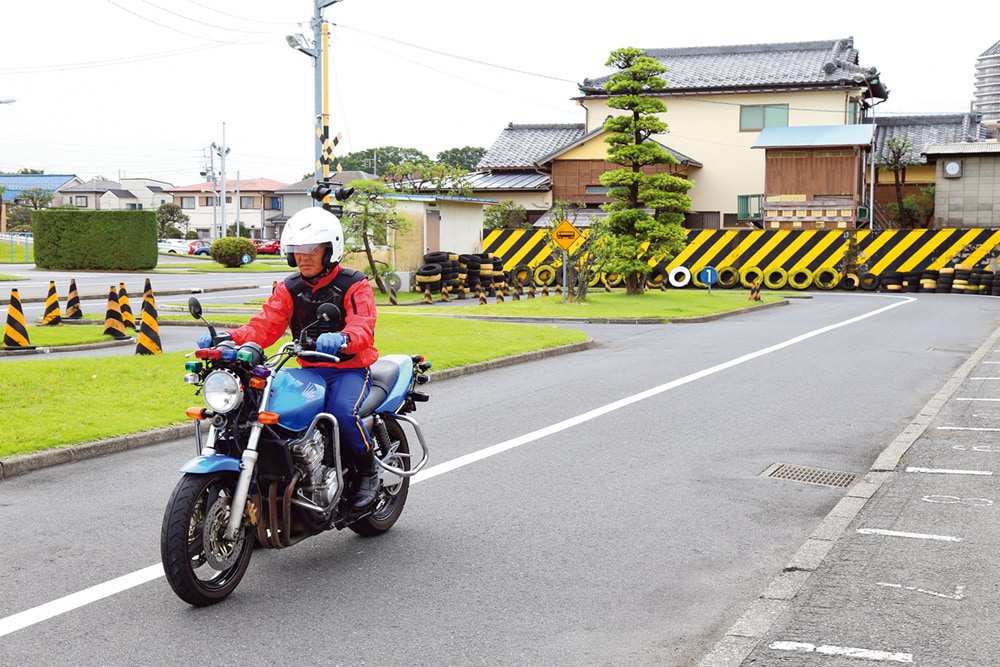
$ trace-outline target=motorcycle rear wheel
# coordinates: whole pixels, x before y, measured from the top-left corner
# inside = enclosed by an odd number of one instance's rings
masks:
[[[392,474],[382,470],[383,480],[373,512],[364,518],[349,525],[350,530],[362,536],[370,537],[384,533],[392,527],[402,513],[408,493],[410,478],[392,475],[393,479],[386,478]],[[387,417],[385,424],[392,446],[391,451],[386,451],[380,444],[376,450],[376,457],[399,469],[410,470],[410,452],[405,433],[399,423],[393,419]]]
[[[230,514],[230,507],[238,476],[232,472],[217,472],[205,475],[186,474],[178,483],[166,507],[161,532],[161,557],[167,581],[179,598],[194,606],[208,606],[223,600],[233,592],[241,580],[249,564],[253,551],[254,537],[248,524],[232,544],[222,539]]]

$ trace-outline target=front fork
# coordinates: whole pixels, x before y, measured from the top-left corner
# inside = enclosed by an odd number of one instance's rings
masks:
[[[240,466],[241,470],[234,493],[227,527],[223,537],[229,541],[236,541],[244,516],[244,511],[258,458],[257,447],[263,427],[261,423],[255,422],[251,427],[247,448],[242,453]]]

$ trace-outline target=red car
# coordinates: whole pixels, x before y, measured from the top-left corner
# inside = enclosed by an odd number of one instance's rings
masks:
[[[209,241],[201,240],[192,240],[189,245],[189,254],[198,255],[206,255],[210,254],[210,248],[211,244]]]
[[[267,240],[263,239],[254,239],[254,243],[256,244],[258,254],[271,254],[276,255],[280,254],[280,239],[271,239]]]

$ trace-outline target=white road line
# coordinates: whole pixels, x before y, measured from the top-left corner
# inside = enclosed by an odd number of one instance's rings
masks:
[[[903,297],[888,305],[849,319],[805,333],[776,344],[619,400],[541,429],[428,468],[411,478],[411,485],[460,468],[584,423],[646,399],[813,338],[862,321],[916,301],[911,297]],[[163,576],[162,564],[156,564],[133,573],[19,613],[0,619],[0,636],[40,622]]]
[[[164,575],[162,565],[158,563],[127,575],[102,583],[53,601],[4,618],[0,620],[0,637],[18,630],[111,596],[160,577]]]
[[[912,473],[937,474],[971,475],[990,476],[995,474],[991,471],[956,469],[941,469],[917,467],[907,467],[904,471]]]
[[[939,430],[971,431],[992,432],[1000,431],[1000,428],[984,427],[968,427],[946,426],[940,426],[936,428]]]
[[[954,594],[939,593],[911,586],[904,586],[900,584],[881,582],[877,582],[878,587],[879,586],[910,591],[946,599],[950,599],[960,601],[964,599],[964,585],[956,585]]]
[[[957,542],[963,541],[962,538],[951,536],[905,532],[881,529],[861,528],[863,529],[857,529],[856,533],[867,535],[875,535],[893,537],[900,537],[914,539],[920,539],[934,541]]]
[[[842,656],[876,661],[906,663],[913,663],[913,657],[911,653],[895,652],[828,645],[816,645],[802,642],[786,641],[777,641],[769,645],[770,649],[799,652],[813,652],[828,655]]]
[[[972,397],[966,398],[960,397],[953,400],[960,401],[989,401],[1000,402],[1000,398],[984,398]]]

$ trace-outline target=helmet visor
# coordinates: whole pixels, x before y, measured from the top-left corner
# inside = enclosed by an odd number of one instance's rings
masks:
[[[287,245],[285,248],[287,253],[293,253],[310,254],[314,252],[318,249],[330,245],[327,243],[308,243],[304,244]]]

